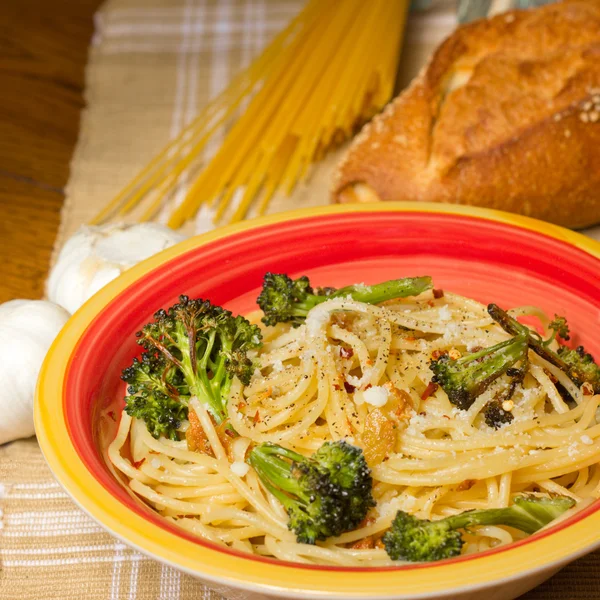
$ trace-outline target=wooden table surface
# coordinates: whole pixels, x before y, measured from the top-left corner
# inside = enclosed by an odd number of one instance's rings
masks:
[[[52,249],[58,228],[71,157],[78,133],[80,112],[83,106],[84,70],[87,58],[87,50],[93,30],[93,16],[101,0],[0,0],[0,302],[16,298],[42,298],[42,294]]]

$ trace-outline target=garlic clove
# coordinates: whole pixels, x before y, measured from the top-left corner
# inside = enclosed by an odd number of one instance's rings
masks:
[[[0,320],[7,319],[11,317],[15,313],[19,307],[26,305],[30,301],[17,299],[0,304]]]
[[[84,300],[92,296],[103,287],[122,273],[125,269],[112,266],[103,266],[96,271],[89,282],[86,291],[86,297]]]
[[[100,289],[127,269],[141,261],[183,240],[184,236],[162,225],[154,223],[144,223],[135,225],[111,224],[96,227],[92,226],[83,226],[64,245],[48,278],[46,288],[48,299],[64,307],[69,312],[73,313],[88,299]]]
[[[127,229],[115,231],[112,235],[99,239],[95,247],[95,252],[99,258],[108,263],[128,268],[149,257],[173,245],[174,241],[181,241],[185,238],[179,234],[162,226],[151,223],[144,223]]]
[[[0,444],[16,439],[33,435],[33,400],[38,375],[48,349],[57,335],[69,318],[68,312],[60,306],[46,301],[14,300],[0,305],[0,336],[5,342],[0,347],[0,411],[2,415],[0,422]]]

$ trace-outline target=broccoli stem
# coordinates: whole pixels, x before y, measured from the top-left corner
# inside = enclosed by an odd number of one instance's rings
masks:
[[[570,373],[571,369],[567,363],[561,359],[559,355],[547,348],[540,336],[524,325],[520,323],[506,312],[494,304],[488,304],[488,312],[493,319],[507,332],[512,335],[521,335],[526,337],[528,345],[537,354],[544,359],[568,374]]]
[[[182,369],[187,380],[192,383],[190,387],[190,393],[206,405],[218,425],[225,419],[225,408],[222,401],[223,393],[223,380],[226,376],[225,365],[226,361],[223,355],[219,357],[216,368],[214,368],[212,379],[208,375],[209,369],[213,366],[210,359],[213,351],[216,339],[216,331],[212,331],[207,338],[206,346],[201,356],[197,356],[195,348],[191,349],[188,338],[179,337],[179,343],[184,351],[182,353]]]
[[[526,359],[527,343],[525,336],[520,336],[505,341],[490,347],[454,360],[444,356],[429,365],[434,374],[432,381],[440,385],[447,394],[450,402],[462,410],[466,410],[475,402],[476,398],[486,390],[490,384],[505,373],[511,367],[520,360]]]
[[[307,457],[287,448],[269,442],[265,442],[253,452],[255,453],[259,453],[266,456],[281,456],[295,462],[299,462],[307,460]]]
[[[517,361],[522,358],[525,345],[525,338],[513,338],[500,343],[490,348],[485,348],[479,351],[457,359],[455,363],[456,368],[465,365],[473,379],[487,385],[491,379],[495,379],[504,373]]]
[[[476,526],[497,525],[512,527],[529,534],[533,534],[574,506],[576,501],[568,497],[562,496],[551,498],[524,495],[515,497],[511,506],[506,508],[474,510],[434,521],[418,518],[403,511],[398,511],[390,529],[383,535],[383,542],[389,556],[394,560],[406,560],[414,562],[425,562],[445,559],[460,555],[464,542],[460,531]]]
[[[324,540],[355,528],[365,517],[369,509],[376,505],[372,497],[372,477],[361,449],[342,441],[324,443],[312,456],[307,457],[273,443],[265,443],[253,448],[246,460],[254,469],[264,487],[283,505],[289,517],[288,528],[295,533],[298,543],[314,544],[318,540]]]
[[[425,276],[424,277],[408,278],[387,281],[370,286],[366,285],[352,285],[341,288],[330,294],[324,295],[309,294],[304,301],[296,303],[293,309],[293,315],[299,317],[305,317],[312,308],[328,300],[336,298],[345,298],[349,296],[356,301],[371,304],[377,304],[389,300],[419,295],[423,292],[433,287],[431,277]]]
[[[209,378],[206,370],[202,369],[197,372],[186,372],[184,369],[185,376],[190,378],[187,380],[193,383],[190,386],[190,394],[195,397],[206,406],[208,410],[215,420],[218,425],[225,419],[225,413],[218,388],[213,385],[213,381]]]
[[[496,509],[486,509],[469,511],[443,519],[449,529],[465,529],[473,526],[496,525],[509,526],[529,534],[534,533],[562,514],[566,510],[574,505],[574,501],[566,497],[561,497],[550,499],[541,499],[523,496],[515,498],[513,506]],[[435,523],[440,524],[441,520]]]
[[[355,301],[373,304],[377,304],[388,300],[419,295],[423,292],[432,288],[432,279],[428,276],[423,277],[407,278],[387,281],[370,286],[364,285],[351,285],[340,289],[333,293],[330,297],[343,297],[350,295]]]
[[[195,383],[190,389],[192,396],[197,397],[199,401],[203,403],[215,420],[218,425],[225,419],[225,413],[223,409],[219,395],[213,388],[206,372],[202,371],[199,375],[195,377]]]
[[[269,273],[265,274],[261,291],[257,299],[257,303],[264,313],[262,320],[268,327],[280,323],[291,322],[294,327],[301,325],[310,310],[316,306],[333,298],[349,298],[365,303],[374,304],[393,299],[417,295],[432,287],[431,277],[427,276],[386,281],[372,286],[362,285],[353,285],[338,289],[327,287],[314,291],[307,276],[302,276],[295,280],[284,274]]]
[[[294,504],[294,500],[286,494],[292,494],[305,503],[310,501],[298,483],[298,479],[291,474],[290,463],[278,457],[283,456],[289,458],[295,462],[306,459],[305,457],[285,448],[268,444],[264,444],[253,450],[249,457],[249,462],[258,474],[265,487],[288,509]]]

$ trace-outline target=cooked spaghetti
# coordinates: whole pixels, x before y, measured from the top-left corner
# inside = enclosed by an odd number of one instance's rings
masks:
[[[205,539],[241,551],[301,563],[353,566],[371,566],[399,564],[389,558],[380,540],[399,510],[431,521],[473,509],[508,507],[515,495],[525,492],[540,496],[562,495],[577,501],[576,510],[600,496],[600,427],[596,418],[600,398],[588,384],[578,385],[557,367],[530,350],[517,387],[508,372],[496,379],[464,410],[452,404],[442,387],[432,382],[431,361],[445,355],[455,359],[511,338],[491,319],[484,305],[459,295],[428,290],[418,296],[371,305],[346,298],[333,298],[314,307],[298,328],[283,323],[263,330],[264,342],[256,358],[258,366],[246,387],[234,378],[227,402],[228,420],[217,427],[203,403],[191,398],[188,417],[180,426],[180,441],[152,437],[143,421],[122,413],[118,433],[107,451],[111,462],[124,476],[131,491],[174,524]],[[297,543],[282,505],[267,491],[246,461],[251,446],[271,441],[308,456],[327,441],[343,439],[362,449],[372,472],[375,506],[357,528],[313,545]],[[479,552],[526,536],[517,530],[501,526],[481,526],[463,532],[463,553]],[[507,397],[510,388],[511,398],[502,402],[502,414],[510,413],[500,426],[492,426],[485,412],[491,401]],[[547,329],[550,320],[540,309],[528,306],[511,310],[511,316],[535,318]],[[558,348],[554,338],[548,347]]]

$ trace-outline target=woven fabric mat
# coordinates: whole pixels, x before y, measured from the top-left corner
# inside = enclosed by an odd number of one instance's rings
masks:
[[[83,115],[79,142],[74,155],[57,248],[77,228],[95,214],[117,190],[193,117],[199,107],[225,86],[234,71],[246,64],[299,9],[303,0],[110,0],[98,14],[87,73],[87,108]],[[4,600],[121,600],[219,600],[219,596],[193,579],[142,556],[108,534],[70,501],[52,476],[33,438],[0,447],[0,598]],[[412,15],[406,33],[399,86],[405,85],[421,66],[433,48],[455,26],[454,1],[437,0],[429,12]],[[542,586],[522,597],[528,600],[600,600],[600,552],[578,560]],[[290,198],[275,198],[270,211],[327,203],[328,180],[337,156],[332,156],[318,167],[309,184],[300,186]],[[211,227],[209,215],[203,214],[186,229],[197,233]]]

